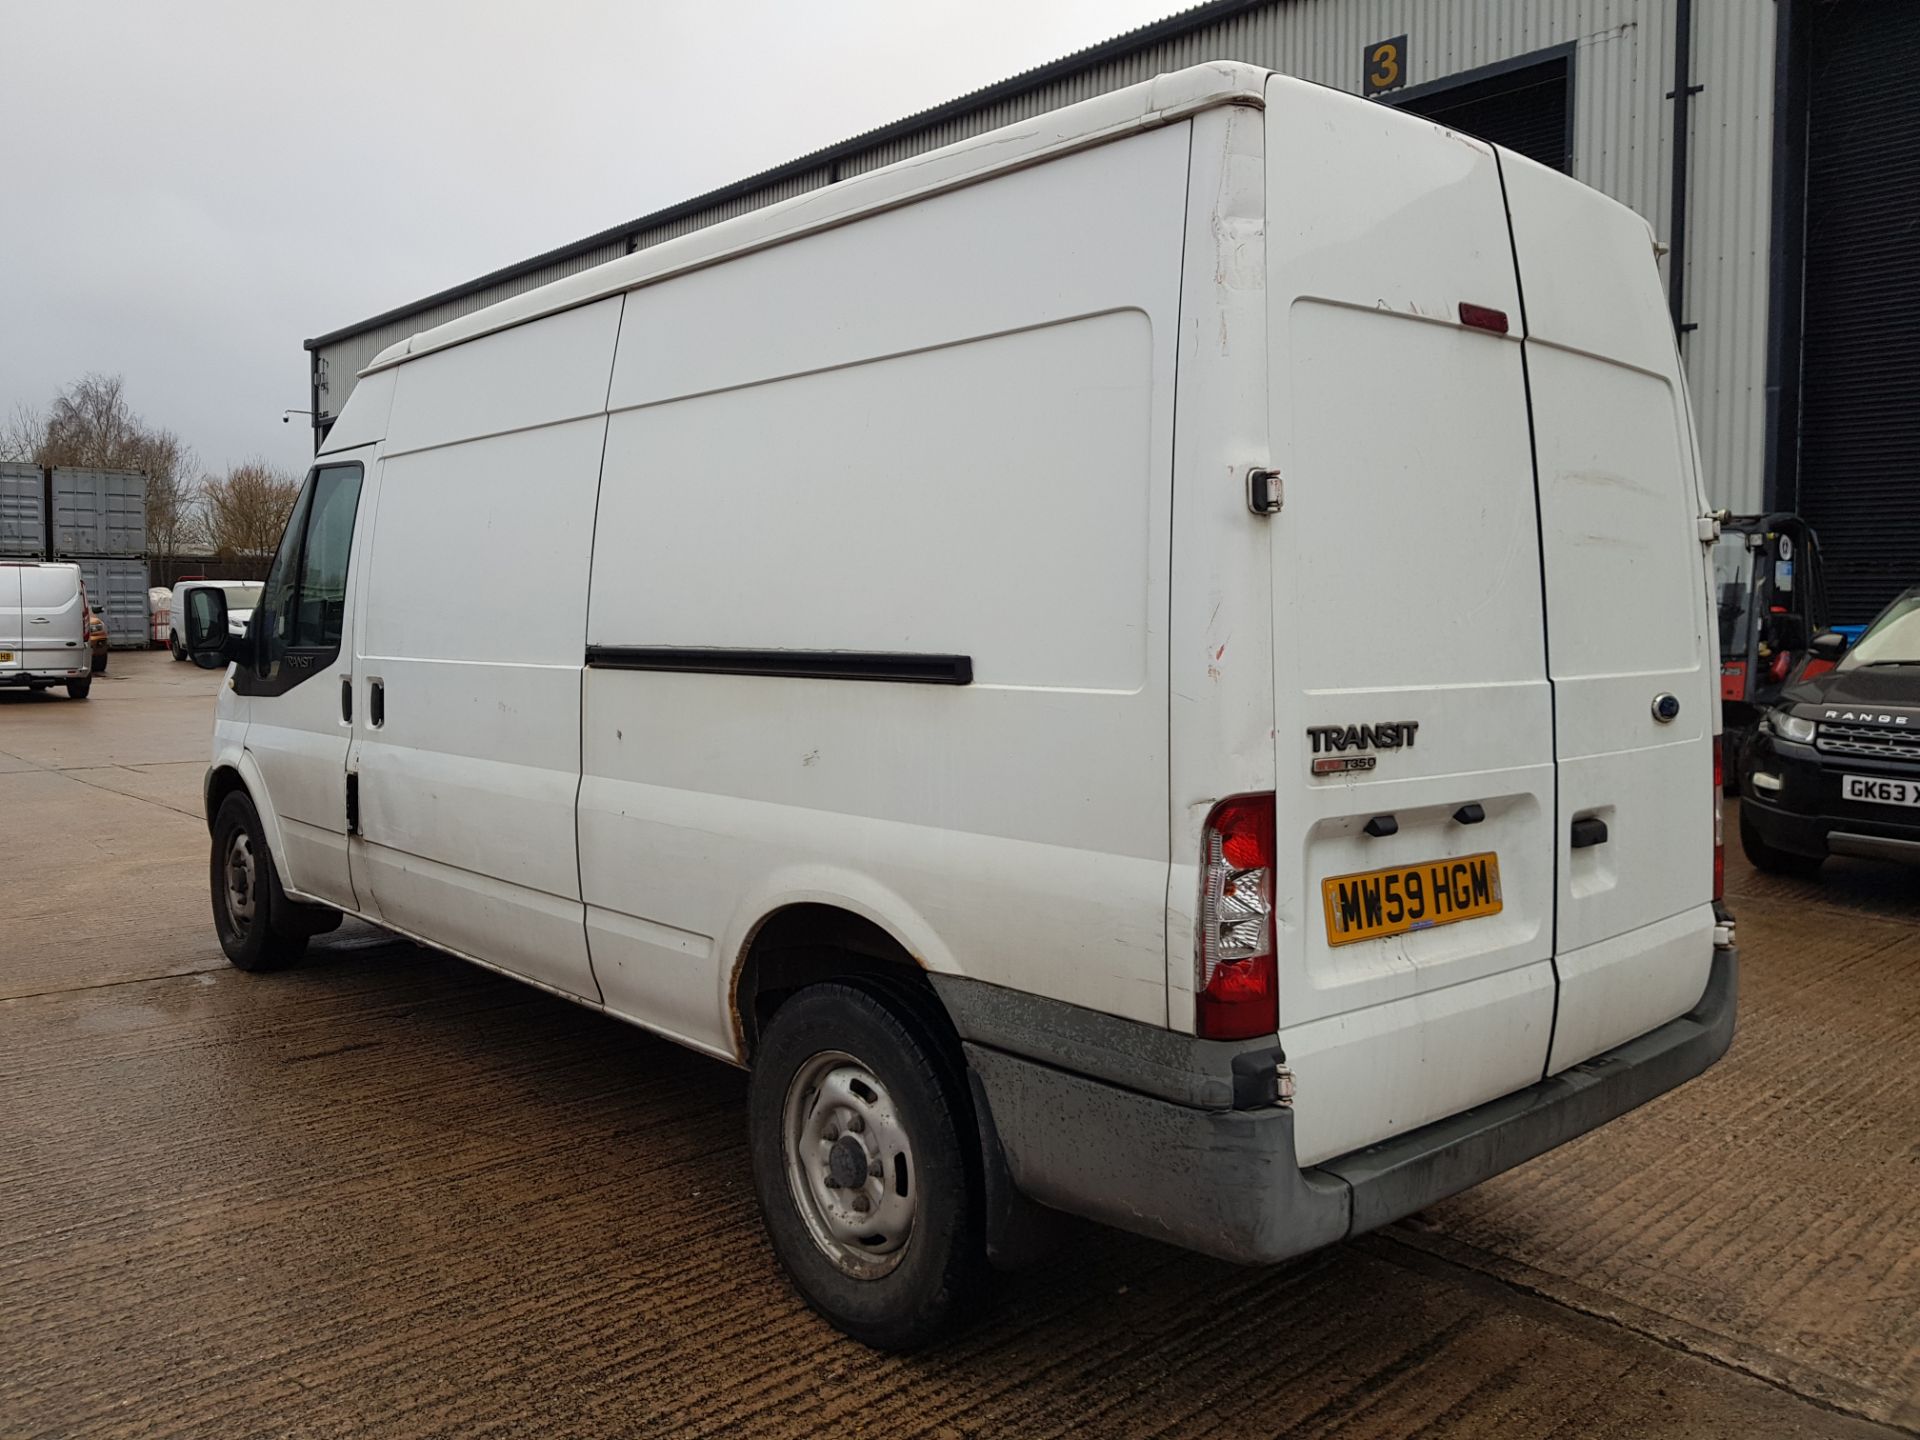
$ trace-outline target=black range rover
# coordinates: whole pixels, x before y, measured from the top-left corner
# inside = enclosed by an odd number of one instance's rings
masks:
[[[1777,705],[1765,713],[1741,756],[1741,841],[1754,866],[1773,873],[1812,874],[1831,853],[1920,864],[1920,585],[1895,600],[1848,651],[1839,635],[1821,635],[1813,644],[1814,655],[1839,659],[1833,670],[1785,688]]]

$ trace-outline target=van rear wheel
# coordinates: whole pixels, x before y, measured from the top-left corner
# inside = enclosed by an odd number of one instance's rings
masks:
[[[878,1349],[905,1350],[928,1342],[972,1307],[983,1291],[986,1268],[977,1134],[959,1055],[930,996],[865,978],[811,985],[783,1004],[767,1022],[750,1080],[750,1153],[760,1207],[776,1256],[807,1303],[842,1332]]]
[[[89,697],[92,681],[90,677],[86,679],[69,681],[65,687],[71,700],[84,700]]]
[[[225,798],[216,814],[211,851],[210,883],[215,926],[223,950],[234,967],[251,972],[271,970],[297,961],[307,949],[306,935],[289,936],[274,927],[274,905],[280,891],[255,806],[244,792],[236,791]]]

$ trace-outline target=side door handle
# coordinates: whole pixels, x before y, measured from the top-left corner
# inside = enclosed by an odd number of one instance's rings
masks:
[[[1609,837],[1608,827],[1605,821],[1595,817],[1583,817],[1572,822],[1571,831],[1571,848],[1575,849],[1586,848],[1606,843]]]
[[[353,716],[353,681],[351,676],[343,676],[340,686],[340,706],[342,723],[351,725]]]
[[[384,681],[376,678],[369,681],[369,722],[372,728],[381,728],[384,723]]]

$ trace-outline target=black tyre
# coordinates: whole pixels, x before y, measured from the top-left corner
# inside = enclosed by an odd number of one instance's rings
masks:
[[[1821,869],[1825,857],[1805,855],[1780,849],[1770,844],[1760,835],[1747,810],[1743,805],[1740,820],[1740,838],[1743,851],[1755,868],[1765,873],[1784,876],[1811,877]]]
[[[806,1302],[843,1333],[881,1350],[906,1350],[926,1343],[970,1310],[983,1291],[986,1268],[977,1130],[957,1044],[934,999],[911,986],[862,977],[808,986],[780,1007],[766,1025],[750,1080],[750,1153],[762,1216],[778,1259]]]
[[[167,644],[173,659],[177,662],[185,662],[188,658],[188,653],[181,643],[176,635],[170,631]]]
[[[85,679],[68,681],[65,687],[70,698],[74,700],[85,700],[89,696],[92,682],[91,677]]]
[[[211,897],[215,926],[223,951],[235,967],[252,972],[271,970],[298,960],[308,947],[306,934],[288,935],[275,928],[275,903],[281,894],[256,810],[246,793],[237,791],[226,797],[217,811],[212,840],[210,868]]]

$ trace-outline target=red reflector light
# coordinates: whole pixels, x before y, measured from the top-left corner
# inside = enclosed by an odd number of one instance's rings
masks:
[[[1509,316],[1502,310],[1461,301],[1458,307],[1461,323],[1469,327],[1482,329],[1494,333],[1504,335],[1509,333]]]
[[[1196,1031],[1204,1039],[1245,1039],[1274,1033],[1277,1028],[1277,970],[1272,915],[1275,854],[1275,805],[1271,793],[1222,800],[1210,814],[1202,836],[1201,888],[1196,949]]]

